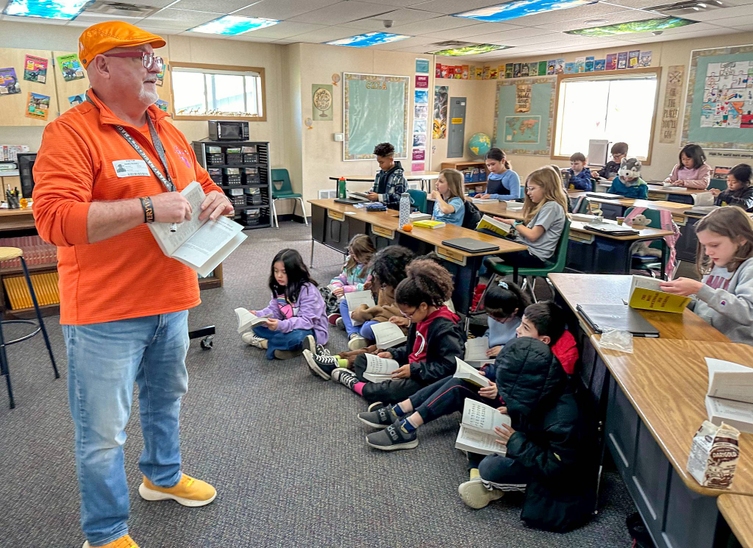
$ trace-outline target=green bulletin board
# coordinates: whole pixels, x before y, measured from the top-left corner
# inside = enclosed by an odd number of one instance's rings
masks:
[[[695,143],[708,150],[742,150],[753,151],[753,45],[744,45],[691,51],[691,55],[687,98],[683,124],[682,144]]]
[[[351,73],[343,72],[344,136],[343,160],[372,160],[374,146],[382,142],[390,142],[395,146],[395,158],[407,158],[409,148],[410,77]]]
[[[517,79],[498,81],[495,110],[494,135],[493,139],[494,145],[512,154],[539,155],[550,156],[552,125],[554,113],[556,78],[538,78],[532,79],[518,78]]]

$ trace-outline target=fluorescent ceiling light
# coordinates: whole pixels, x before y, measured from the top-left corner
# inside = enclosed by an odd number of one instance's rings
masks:
[[[491,44],[475,44],[462,47],[446,49],[437,51],[427,52],[428,54],[432,54],[440,56],[459,56],[483,54],[493,51],[511,48],[511,46]]]
[[[278,20],[227,15],[188,30],[192,32],[233,36],[238,35],[268,27],[278,24]]]
[[[379,32],[372,32],[328,42],[324,43],[328,45],[358,47],[366,47],[394,42],[410,38],[410,36]]]
[[[469,18],[487,22],[499,22],[514,19],[525,16],[558,10],[567,9],[590,4],[597,3],[598,0],[515,0],[506,3],[470,11],[454,14],[457,17]]]
[[[568,34],[595,37],[613,36],[622,34],[646,32],[660,32],[665,30],[684,26],[697,23],[696,21],[673,17],[665,17],[661,18],[644,20],[615,24],[607,26],[580,29],[565,31]]]
[[[32,17],[67,20],[71,20],[77,17],[92,0],[9,0],[8,4],[2,13],[9,16]]]

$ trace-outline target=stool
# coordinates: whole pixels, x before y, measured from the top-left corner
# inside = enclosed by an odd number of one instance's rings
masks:
[[[16,319],[0,321],[0,375],[5,375],[11,410],[15,408],[6,349],[7,346],[29,339],[41,331],[49,354],[55,377],[60,378],[48,336],[25,260],[22,249],[10,247],[0,247],[0,263],[6,261],[18,258],[21,264],[24,276],[34,307],[37,320]],[[2,328],[3,324],[29,324],[35,327],[32,332],[21,337],[6,342]]]

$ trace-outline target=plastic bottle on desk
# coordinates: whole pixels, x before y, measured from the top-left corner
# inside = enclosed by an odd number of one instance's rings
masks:
[[[410,194],[406,192],[401,194],[399,205],[399,224],[400,228],[405,226],[411,224],[410,215]]]
[[[341,176],[338,181],[337,188],[337,193],[338,199],[347,199],[346,178]]]

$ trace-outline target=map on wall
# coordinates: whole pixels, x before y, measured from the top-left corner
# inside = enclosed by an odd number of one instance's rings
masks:
[[[682,136],[681,144],[695,143],[707,150],[718,150],[753,151],[753,45],[742,45],[705,49],[692,51],[689,64],[686,103],[683,117]]]
[[[504,143],[523,143],[538,144],[540,139],[541,116],[505,116]]]
[[[706,70],[701,117],[700,122],[700,127],[753,128],[753,60],[749,61],[732,61],[720,63],[708,63]]]

